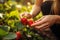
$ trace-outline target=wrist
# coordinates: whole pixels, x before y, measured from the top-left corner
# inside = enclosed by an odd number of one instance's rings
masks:
[[[40,6],[34,5],[33,6],[33,7],[30,13],[32,16],[33,17],[35,17],[38,13],[39,11],[40,13]]]
[[[55,15],[55,22],[56,24],[60,24],[60,16],[59,15]]]

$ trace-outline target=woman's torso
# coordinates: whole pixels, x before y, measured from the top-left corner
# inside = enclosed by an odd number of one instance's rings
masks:
[[[51,9],[53,2],[54,1],[46,1],[42,3],[41,8],[43,15],[46,15],[51,14]]]

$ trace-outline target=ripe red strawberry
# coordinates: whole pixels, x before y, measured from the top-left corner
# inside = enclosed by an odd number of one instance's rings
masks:
[[[21,20],[22,24],[27,25],[27,19],[25,18],[21,18]]]
[[[28,23],[29,26],[32,27],[30,26],[34,23],[33,20],[29,20]]]
[[[20,32],[18,32],[20,31],[16,32],[17,37],[16,40],[20,39],[22,36]]]

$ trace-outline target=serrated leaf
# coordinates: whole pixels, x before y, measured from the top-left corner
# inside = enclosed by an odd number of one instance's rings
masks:
[[[7,40],[8,39],[15,39],[17,37],[15,33],[9,33],[8,35],[3,38]]]

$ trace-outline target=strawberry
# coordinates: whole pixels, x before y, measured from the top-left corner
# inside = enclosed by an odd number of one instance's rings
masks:
[[[22,24],[27,25],[27,19],[25,18],[21,18],[21,20]]]
[[[30,26],[34,23],[33,20],[29,20],[28,23],[29,26],[32,27]]]
[[[18,32],[20,31],[16,32],[17,37],[16,40],[20,39],[22,36],[20,32]]]

